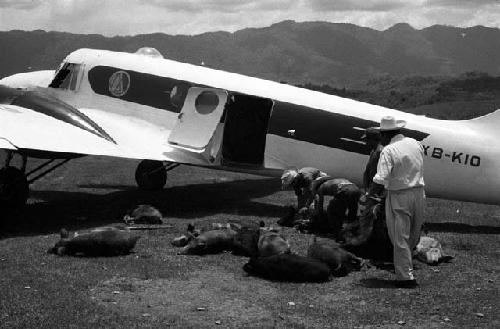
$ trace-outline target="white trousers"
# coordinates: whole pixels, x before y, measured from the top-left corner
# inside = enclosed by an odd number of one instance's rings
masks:
[[[408,189],[396,191],[388,191],[385,206],[387,229],[394,248],[393,259],[396,277],[397,280],[414,280],[413,274],[412,251],[419,241],[422,226],[424,219],[425,193],[423,187],[417,187]]]

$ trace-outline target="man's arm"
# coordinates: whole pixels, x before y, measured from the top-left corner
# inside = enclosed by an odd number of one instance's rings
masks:
[[[389,176],[392,170],[393,166],[392,159],[389,153],[387,148],[386,148],[381,152],[379,161],[377,167],[377,172],[373,178],[373,182],[382,185],[386,188],[388,187]]]

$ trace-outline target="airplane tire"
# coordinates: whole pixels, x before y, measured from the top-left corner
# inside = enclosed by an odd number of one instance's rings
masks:
[[[14,208],[23,207],[26,203],[29,196],[29,185],[26,177],[24,173],[20,170],[14,167],[9,166],[0,169],[0,204],[10,208]]]
[[[166,183],[167,179],[167,173],[162,162],[160,161],[148,160],[144,160],[139,163],[136,170],[135,175],[136,182],[139,188],[143,190],[161,190]]]

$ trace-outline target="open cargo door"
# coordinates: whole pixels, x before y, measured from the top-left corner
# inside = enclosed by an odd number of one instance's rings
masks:
[[[232,96],[226,108],[225,123],[222,146],[222,163],[231,166],[250,166],[259,167],[264,165],[264,156],[267,132],[272,110],[274,103],[271,99],[264,98],[248,95],[236,94]]]
[[[182,109],[179,115],[178,120],[169,137],[168,142],[172,144],[202,151],[207,147],[221,119],[227,99],[227,92],[219,89],[210,88],[192,87],[188,92]]]

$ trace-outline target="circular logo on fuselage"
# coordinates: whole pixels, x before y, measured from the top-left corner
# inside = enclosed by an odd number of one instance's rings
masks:
[[[116,71],[109,79],[109,90],[112,95],[116,97],[120,97],[126,94],[130,86],[130,76],[127,72],[123,71]]]

